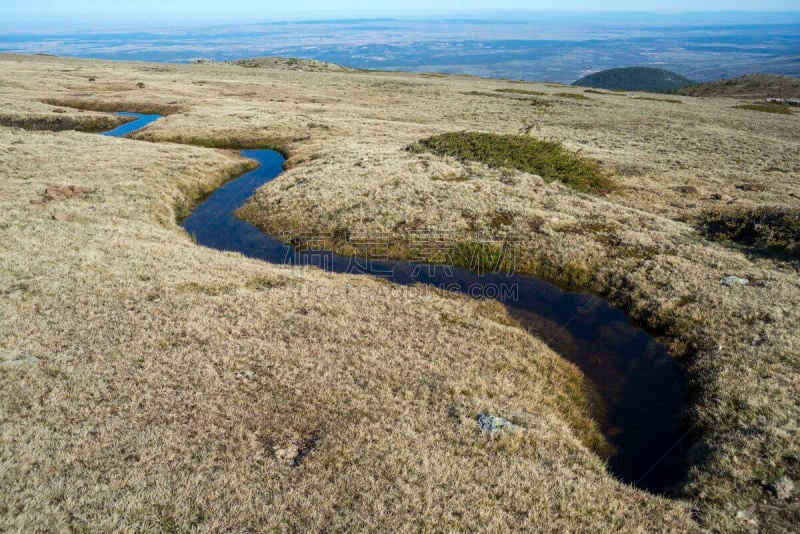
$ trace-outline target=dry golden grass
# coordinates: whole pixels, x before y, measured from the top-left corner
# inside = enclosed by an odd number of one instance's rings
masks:
[[[278,268],[194,247],[174,226],[172,206],[194,188],[209,188],[239,163],[222,151],[91,137],[76,133],[38,134],[3,128],[3,196],[3,288],[12,298],[3,303],[4,352],[38,357],[37,364],[3,369],[3,475],[10,499],[0,513],[11,529],[54,524],[112,528],[127,525],[246,529],[255,527],[591,530],[693,530],[687,505],[650,496],[615,483],[566,423],[581,403],[564,401],[579,379],[573,369],[531,338],[476,304],[416,290],[396,292],[377,282]],[[800,282],[794,267],[771,258],[753,258],[702,238],[687,221],[725,202],[798,206],[798,117],[733,110],[727,100],[680,98],[684,105],[593,93],[589,101],[562,97],[568,86],[390,73],[312,73],[213,65],[149,65],[2,56],[0,98],[11,116],[48,100],[91,109],[175,109],[174,113],[133,137],[149,141],[178,141],[218,147],[275,145],[291,156],[286,174],[261,190],[241,214],[274,232],[328,232],[346,227],[356,238],[440,231],[467,238],[477,230],[522,238],[518,269],[593,289],[653,329],[664,332],[675,354],[684,357],[693,402],[685,417],[695,445],[685,490],[703,526],[721,530],[790,530],[797,520],[796,499],[778,500],[761,485],[785,476],[798,481],[798,338]],[[606,198],[579,192],[530,174],[404,150],[407,145],[437,134],[466,130],[558,140],[603,166],[623,187]],[[54,204],[28,204],[50,184],[95,186],[99,193],[63,207],[70,222],[52,221]],[[484,409],[514,418],[533,430],[491,441],[476,436],[472,418]],[[752,286],[728,288],[718,282],[727,273],[750,277]],[[741,191],[736,184],[764,182],[765,192]],[[37,159],[18,153],[27,143],[40,152]],[[497,89],[543,92],[534,98]],[[59,159],[67,159],[75,170],[65,175]],[[509,224],[491,225],[501,211]],[[698,193],[677,190],[691,184]]]
[[[0,488],[0,529],[5,531],[436,530],[693,530],[688,504],[658,498],[614,481],[566,422],[587,418],[579,372],[515,325],[498,306],[416,288],[397,288],[378,281],[273,266],[196,246],[175,223],[175,203],[189,201],[190,192],[212,188],[248,165],[236,155],[222,150],[121,140],[74,132],[50,133],[0,127],[0,422]],[[0,60],[1,79],[19,80],[20,87],[0,90],[0,100],[13,115],[45,98],[81,98],[84,69],[123,89],[143,78],[145,91],[107,94],[112,101],[133,97],[139,106],[169,104],[150,94],[176,93],[189,108],[200,67],[177,67],[165,77],[151,66],[3,56]],[[485,411],[508,417],[526,428],[492,439],[479,435],[474,417]],[[52,186],[72,186],[85,197],[44,201],[44,190]],[[253,136],[277,137],[285,131],[259,116]],[[238,122],[230,118],[214,123],[226,129]],[[296,119],[296,132],[308,126],[305,117]]]

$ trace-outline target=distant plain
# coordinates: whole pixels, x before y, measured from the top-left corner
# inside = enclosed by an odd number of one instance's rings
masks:
[[[248,57],[277,56],[328,61],[355,68],[460,74],[520,80],[570,83],[591,72],[623,66],[651,66],[673,70],[695,81],[711,81],[755,72],[800,76],[800,14],[729,13],[687,16],[683,15],[614,14],[577,15],[531,14],[487,20],[467,19],[396,19],[268,22],[255,21],[245,24],[213,24],[191,28],[178,26],[142,31],[133,26],[122,32],[79,30],[63,31],[3,29],[0,22],[0,52],[37,53],[100,59],[186,63],[201,58],[224,61]]]

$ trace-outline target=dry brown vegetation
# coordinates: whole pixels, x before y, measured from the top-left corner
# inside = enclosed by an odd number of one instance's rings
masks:
[[[780,481],[800,479],[798,341],[800,281],[794,266],[777,258],[750,255],[703,238],[691,221],[719,204],[799,206],[798,116],[752,113],[716,99],[682,99],[684,105],[599,94],[578,102],[564,86],[392,73],[295,72],[221,65],[154,65],[0,56],[0,98],[7,116],[22,116],[57,101],[86,109],[175,109],[174,113],[134,136],[146,143],[73,133],[40,133],[0,127],[2,333],[0,477],[7,497],[0,506],[4,529],[224,529],[291,528],[688,531],[702,526],[722,530],[791,530],[797,521],[797,496],[769,492]],[[220,183],[244,164],[227,151],[169,144],[176,141],[211,146],[277,146],[291,156],[286,174],[262,189],[241,213],[264,228],[286,234],[345,229],[355,236],[397,236],[440,231],[468,240],[477,231],[522,239],[519,269],[597,291],[649,327],[662,332],[686,368],[693,401],[684,418],[692,443],[693,467],[683,488],[687,502],[662,499],[617,483],[579,439],[572,419],[584,413],[577,370],[514,325],[495,307],[418,289],[398,290],[376,281],[281,268],[196,247],[174,224],[176,203]],[[606,197],[582,192],[522,171],[404,150],[408,145],[439,134],[464,130],[553,140],[596,161],[623,187]],[[477,435],[474,417],[483,411],[504,415],[527,428],[493,440]],[[86,198],[34,204],[52,184],[93,188]],[[750,287],[723,287],[718,280],[729,273],[750,278]],[[497,90],[519,89],[545,93],[535,100]],[[758,181],[763,191],[743,191],[735,185]]]

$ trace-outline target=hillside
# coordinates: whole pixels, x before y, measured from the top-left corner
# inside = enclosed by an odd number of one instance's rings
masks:
[[[611,69],[597,72],[577,80],[573,85],[600,89],[632,91],[657,92],[663,92],[668,90],[691,85],[696,83],[676,73],[662,69],[643,67],[631,67]]]
[[[711,96],[745,98],[763,98],[800,99],[800,78],[773,75],[755,74],[731,79],[699,84],[688,87],[674,89],[669,91],[672,94],[700,97],[705,96]]]
[[[798,522],[800,383],[798,364],[800,282],[792,233],[800,200],[800,115],[760,113],[726,99],[591,93],[569,86],[389,72],[315,72],[218,64],[175,65],[0,55],[2,122],[0,129],[0,360],[1,531],[387,531],[746,531],[791,532]],[[390,242],[393,255],[411,260],[407,236],[440,236],[466,246],[514,238],[516,270],[597,294],[664,339],[686,377],[687,407],[677,417],[690,450],[687,475],[672,499],[648,493],[615,479],[580,433],[593,427],[593,393],[579,369],[562,358],[577,341],[556,324],[532,326],[497,304],[415,286],[397,287],[380,280],[274,265],[198,246],[176,222],[176,215],[251,165],[231,148],[274,147],[288,155],[285,173],[259,190],[239,215],[274,235],[307,238],[348,254],[360,243]],[[79,131],[115,117],[97,110],[160,111],[167,116],[125,140],[77,131],[39,131],[53,113]],[[522,428],[495,436],[482,435],[475,420],[481,412],[505,416]],[[748,279],[747,285],[720,283],[730,274]],[[70,197],[47,195],[53,187],[81,193]],[[785,232],[764,229],[773,219]]]
[[[307,71],[310,72],[352,72],[357,70],[333,63],[316,60],[299,59],[295,58],[269,57],[262,57],[231,61],[234,65],[251,68],[266,68],[276,70]]]

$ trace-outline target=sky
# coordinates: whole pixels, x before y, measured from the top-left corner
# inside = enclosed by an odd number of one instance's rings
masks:
[[[800,11],[800,0],[557,0],[428,0],[291,0],[287,2],[272,2],[261,0],[229,0],[225,2],[196,0],[0,0],[0,12],[5,23],[0,26],[8,28],[14,25],[29,27],[77,24],[91,25],[114,23],[145,24],[162,26],[203,22],[263,21],[301,19],[326,19],[380,16],[413,16],[478,13],[499,15],[505,12],[538,11],[619,11],[664,12],[753,11],[767,12]]]

